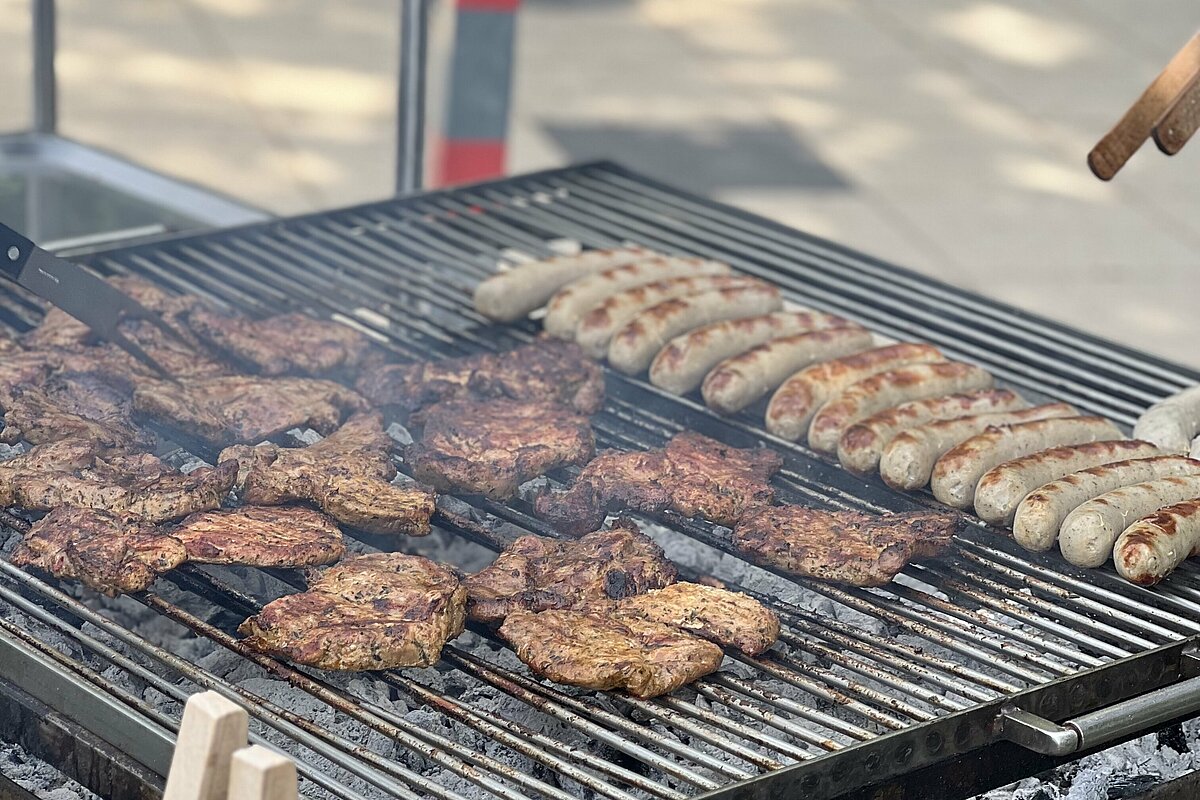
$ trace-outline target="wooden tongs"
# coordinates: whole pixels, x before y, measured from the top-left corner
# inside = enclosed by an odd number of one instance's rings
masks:
[[[1160,150],[1169,156],[1178,153],[1200,126],[1200,33],[1197,33],[1174,57],[1115,126],[1100,141],[1088,155],[1088,164],[1095,175],[1102,180],[1111,180],[1148,138],[1153,137]]]
[[[186,704],[164,793],[163,800],[298,800],[297,767],[292,760],[270,749],[257,745],[248,747],[248,716],[245,710],[216,692],[209,691],[191,696]]]

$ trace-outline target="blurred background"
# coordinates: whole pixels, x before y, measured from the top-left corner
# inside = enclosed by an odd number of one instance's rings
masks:
[[[1091,177],[1084,156],[1198,26],[1195,0],[1091,0],[1081,3],[920,0],[524,0],[519,11],[506,169],[516,172],[603,157],[914,269],[1192,366],[1200,366],[1200,323],[1194,310],[1200,243],[1200,146],[1169,160],[1146,147],[1110,185]],[[59,128],[64,135],[132,158],[145,166],[210,187],[273,213],[290,214],[378,199],[393,192],[398,14],[395,0],[292,0],[59,0]],[[0,0],[1,131],[30,127],[29,0]],[[441,14],[434,18],[430,125],[440,124],[436,86],[449,58],[449,36]]]

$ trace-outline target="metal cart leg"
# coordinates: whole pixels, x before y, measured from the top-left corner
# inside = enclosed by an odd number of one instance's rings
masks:
[[[423,183],[427,54],[428,40],[428,0],[401,0],[400,43],[400,65],[398,93],[396,191],[398,195],[417,191]]]
[[[57,98],[55,68],[56,33],[55,28],[55,0],[32,0],[33,72],[33,128],[38,133],[52,134],[57,131]]]

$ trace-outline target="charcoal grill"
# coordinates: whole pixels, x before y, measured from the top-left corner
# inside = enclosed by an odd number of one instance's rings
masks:
[[[195,689],[214,689],[249,707],[257,740],[301,754],[302,793],[340,797],[665,798],[706,797],[965,797],[1195,714],[1194,646],[1200,633],[1200,570],[1188,563],[1154,590],[1131,586],[1107,569],[1080,572],[1054,557],[1029,554],[982,526],[962,533],[949,557],[909,568],[887,588],[855,589],[765,575],[732,557],[726,529],[668,515],[651,520],[670,542],[697,542],[696,566],[769,602],[783,618],[782,647],[768,657],[728,659],[724,670],[673,696],[648,701],[565,689],[532,678],[481,628],[447,648],[438,670],[389,672],[334,680],[244,650],[231,631],[264,601],[253,588],[289,591],[300,585],[295,573],[257,571],[249,578],[189,566],[109,611],[0,560],[0,670],[26,709],[45,704],[86,735],[89,755],[78,779],[153,797],[166,768],[182,699]],[[634,242],[671,252],[718,259],[777,284],[795,303],[840,313],[887,336],[933,342],[950,355],[979,363],[1032,398],[1064,400],[1128,426],[1148,404],[1200,379],[1195,372],[972,295],[774,223],[678,191],[608,163],[597,163],[363,206],[77,256],[104,274],[133,273],[252,315],[299,310],[353,324],[403,358],[433,358],[508,348],[532,339],[537,322],[493,327],[471,309],[470,290],[501,263],[552,255],[572,243],[594,248]],[[656,447],[680,429],[697,430],[738,446],[768,445],[785,456],[777,484],[781,501],[876,513],[924,508],[934,501],[852,475],[803,446],[771,437],[761,427],[761,408],[725,420],[692,400],[664,394],[640,379],[609,373],[607,406],[594,420],[600,445],[625,449]],[[441,499],[434,536],[500,548],[521,530],[551,535],[521,500],[506,504]],[[169,650],[124,620],[152,612],[193,632],[197,649],[213,641],[233,655],[233,673]],[[14,288],[0,296],[0,324],[14,334],[37,322],[39,304]],[[292,686],[300,706],[274,701],[232,674],[255,670]],[[1104,710],[1157,689],[1177,692],[1179,702],[1166,713],[1145,703],[1119,718]],[[1050,724],[1083,717],[1092,740]],[[6,514],[10,535],[26,523]],[[423,540],[397,544],[420,553]]]

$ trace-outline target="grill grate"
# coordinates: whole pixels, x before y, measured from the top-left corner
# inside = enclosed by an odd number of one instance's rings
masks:
[[[260,735],[272,743],[290,742],[318,758],[301,769],[307,786],[352,799],[376,789],[394,796],[564,798],[586,791],[616,800],[738,791],[739,784],[768,775],[800,783],[814,797],[836,794],[884,774],[865,747],[960,717],[953,749],[960,752],[987,742],[986,707],[1012,694],[1053,688],[1054,682],[1115,661],[1132,664],[1145,652],[1169,659],[1183,640],[1200,633],[1200,570],[1188,564],[1156,590],[1132,587],[1107,570],[1080,572],[1051,557],[1036,557],[983,530],[966,532],[949,558],[911,567],[889,587],[869,590],[765,578],[731,557],[727,530],[665,514],[655,519],[663,536],[685,537],[713,548],[714,572],[777,608],[784,622],[783,648],[765,659],[737,658],[687,692],[651,701],[559,689],[501,664],[499,645],[484,629],[472,630],[474,645],[449,645],[440,668],[469,689],[454,696],[418,674],[389,673],[336,684],[242,649],[231,631],[262,602],[229,584],[215,571],[188,568],[172,575],[161,592],[136,597],[142,605],[239,655],[314,700],[318,711],[291,711],[147,640],[44,582],[0,561],[0,597],[41,631],[62,635],[96,664],[67,656],[19,626],[3,622],[4,630],[50,653],[79,677],[171,732],[175,720],[103,676],[111,665],[178,702],[189,686],[214,689],[249,705]],[[596,247],[634,242],[664,250],[719,259],[778,284],[794,302],[842,313],[886,335],[932,341],[951,355],[976,361],[1030,396],[1065,400],[1128,425],[1147,404],[1198,379],[1191,372],[971,296],[791,230],[669,190],[606,163],[97,254],[89,262],[105,274],[133,273],[251,314],[300,309],[352,323],[403,357],[430,358],[512,347],[533,337],[536,323],[494,328],[472,311],[469,291],[501,261],[550,255],[565,239]],[[919,508],[933,501],[851,475],[804,447],[766,435],[754,413],[720,420],[694,401],[667,395],[644,382],[611,373],[607,407],[594,421],[600,445],[625,449],[655,448],[680,429],[699,430],[739,446],[771,445],[786,457],[776,482],[782,502],[877,512]],[[440,531],[498,549],[512,528],[552,535],[523,502],[466,504],[444,499],[435,520]],[[377,753],[315,721],[328,713],[424,756],[424,770]],[[19,332],[39,318],[37,303],[15,291],[0,299],[0,326]],[[424,728],[376,700],[391,695],[444,717],[449,735]],[[899,739],[892,771],[900,774],[951,752],[928,738],[921,753]],[[471,698],[487,686],[523,705],[537,723],[515,721]],[[294,573],[271,573],[262,580],[286,592],[300,585]],[[838,769],[849,748],[866,753],[861,771]],[[491,743],[479,754],[455,737],[467,730]],[[1100,693],[1104,700],[1135,688],[1131,678]],[[788,778],[802,762],[815,768]],[[420,540],[400,544],[420,552]]]

